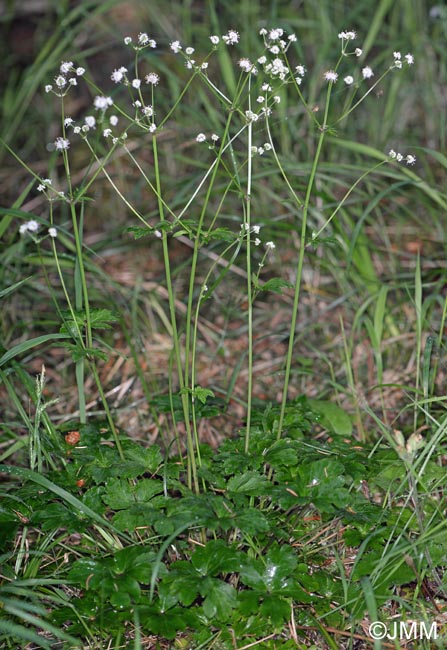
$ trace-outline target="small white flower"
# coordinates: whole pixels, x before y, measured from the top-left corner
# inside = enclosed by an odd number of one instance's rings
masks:
[[[344,40],[354,40],[356,37],[356,32],[354,31],[344,31],[338,34],[338,38]]]
[[[246,110],[245,113],[246,118],[249,123],[251,122],[255,122],[259,119],[259,115],[250,110]]]
[[[175,41],[174,41],[170,44],[170,48],[173,52],[177,54],[178,53],[181,51],[182,47],[180,43],[181,42],[177,40]]]
[[[106,138],[110,137],[110,136],[112,133],[112,129],[108,128],[107,128],[103,130],[103,136]]]
[[[267,35],[267,33],[268,33],[266,28],[261,28],[259,32],[260,35],[263,36]]]
[[[54,143],[54,145],[57,151],[61,151],[66,150],[69,148],[70,144],[69,140],[65,138],[62,137],[58,137]]]
[[[277,55],[280,53],[280,48],[276,45],[274,45],[270,47],[269,50],[272,54]]]
[[[356,57],[360,57],[361,56],[363,52],[361,48],[356,48],[354,52]]]
[[[211,35],[213,36],[210,36],[210,40],[213,45],[216,46],[219,44],[220,40],[219,36],[215,35]]]
[[[81,132],[81,128],[80,126],[77,126],[73,127],[73,133],[75,134],[79,134]]]
[[[397,154],[394,149],[391,149],[388,154],[390,158],[395,159],[397,155]]]
[[[133,101],[133,106],[136,108],[140,108],[142,107],[142,103],[138,100],[137,99],[134,103]]]
[[[395,59],[401,59],[401,52],[397,51],[395,51],[394,53],[393,51],[393,55]]]
[[[304,76],[306,71],[305,66],[301,65],[299,65],[294,68],[299,76]]]
[[[101,110],[105,110],[109,107],[113,105],[113,101],[111,97],[101,96],[96,96],[94,99],[94,105],[96,109]]]
[[[255,234],[259,234],[260,232],[260,226],[258,225],[254,225],[252,228],[252,232]]]
[[[117,83],[121,82],[124,78],[125,74],[128,70],[124,67],[120,67],[119,69],[115,69],[112,73],[111,78],[111,80]]]
[[[401,153],[397,153],[396,158],[397,162],[401,162],[404,158],[402,154]]]
[[[264,96],[260,95],[262,96],[258,96],[256,100],[259,103],[263,103],[265,100]]]
[[[255,238],[254,243],[255,246],[260,246],[258,245],[262,242],[261,241],[259,238]]]
[[[350,75],[349,75],[345,77],[344,78],[343,80],[346,85],[352,85],[354,81],[354,78]]]
[[[404,57],[408,65],[410,65],[414,64],[414,56],[411,54],[409,53],[404,56],[406,57]]]
[[[161,231],[157,229],[157,230],[154,231],[154,235],[158,238],[161,238],[162,236],[162,235]]]
[[[196,137],[196,141],[200,143],[206,141],[206,135],[203,133],[199,133]]]
[[[276,95],[272,97],[274,98],[273,99],[274,103],[278,104],[282,101],[281,100],[280,96]]]
[[[206,70],[208,68],[209,64],[208,62],[203,62],[200,67],[202,70]]]
[[[46,85],[45,86],[45,92],[47,93],[51,92],[52,88],[53,88],[52,85],[48,84]]]
[[[272,89],[271,85],[264,83],[261,88],[261,90],[265,92],[269,92],[273,90]]]
[[[252,68],[252,64],[248,58],[241,58],[238,63],[239,66],[242,70],[246,72],[250,72],[251,68]]]
[[[234,45],[238,43],[239,41],[239,33],[233,29],[229,29],[226,35],[222,36],[222,38],[227,45]]]
[[[157,85],[159,83],[159,79],[160,79],[159,75],[153,72],[152,72],[147,75],[146,74],[145,80],[147,84]]]
[[[288,40],[291,42],[297,42],[297,40],[298,40],[296,35],[295,34],[291,34],[288,36]]]
[[[111,126],[116,126],[118,123],[118,117],[115,115],[111,115],[109,119],[109,122]]]
[[[53,238],[55,238],[58,236],[57,229],[54,227],[50,227],[48,230],[48,235]]]
[[[44,184],[40,183],[37,187],[37,191],[40,192],[42,192],[46,190],[46,186]]]
[[[39,229],[39,223],[35,220],[30,220],[24,225],[26,225],[26,229],[31,232],[37,232]]]
[[[185,53],[187,56],[191,56],[194,52],[195,51],[193,47],[189,47],[185,48]]]
[[[71,117],[66,117],[64,120],[64,125],[65,127],[69,127],[73,125],[74,121]]]
[[[275,249],[275,244],[271,241],[267,241],[265,245],[269,250],[271,250]]]
[[[410,154],[406,156],[405,160],[407,165],[414,165],[416,161],[416,157],[413,155]]]
[[[128,36],[124,38],[124,42],[127,46],[128,45],[132,43],[132,38],[129,36]]]
[[[66,86],[67,81],[65,77],[61,75],[60,75],[55,78],[55,83],[58,88],[62,88]]]
[[[284,32],[284,30],[280,28],[273,28],[275,29],[271,29],[268,36],[270,40],[274,41],[279,39],[283,36]]]
[[[324,73],[324,77],[326,81],[334,83],[336,82],[338,78],[338,74],[334,71],[333,70],[329,70]]]
[[[60,66],[60,73],[63,75],[67,74],[73,67],[73,63],[72,61],[68,61],[66,62],[62,62]]]
[[[368,79],[374,76],[374,73],[371,67],[367,66],[362,69],[362,75],[364,79]]]
[[[218,135],[213,133],[211,136],[211,140],[214,142],[216,142],[221,138]]]
[[[147,45],[149,41],[149,38],[147,33],[143,33],[143,32],[138,35],[138,43],[141,45]]]
[[[267,57],[266,56],[262,56],[258,58],[257,61],[260,65],[264,65],[267,61]]]
[[[71,86],[77,86],[77,79],[74,77],[73,77],[68,80],[68,81]]]
[[[85,124],[90,128],[95,128],[96,124],[96,120],[94,116],[86,116],[85,119]]]
[[[394,62],[394,67],[398,69],[401,69],[402,67],[402,61],[399,59],[395,59]]]
[[[136,78],[132,80],[132,87],[136,89],[139,89],[141,85],[141,80]]]
[[[150,133],[154,133],[156,131],[157,127],[155,123],[151,123],[149,127],[149,131]]]
[[[81,67],[77,67],[75,71],[77,76],[82,76],[84,75],[86,71],[85,68]]]
[[[146,106],[145,105],[142,109],[142,112],[145,117],[151,117],[154,115],[154,111],[152,106],[150,105]]]

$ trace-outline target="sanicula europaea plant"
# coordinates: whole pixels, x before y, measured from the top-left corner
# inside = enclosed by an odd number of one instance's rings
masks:
[[[378,568],[370,580],[379,606],[392,594],[382,571],[385,556],[392,559],[392,572],[419,579],[417,566],[412,575],[402,558],[413,552],[420,558],[423,535],[414,549],[409,535],[418,527],[424,532],[419,502],[412,513],[407,505],[417,500],[420,477],[413,465],[420,438],[389,440],[401,461],[398,470],[384,453],[382,459],[389,472],[367,473],[342,442],[334,455],[324,446],[298,450],[295,441],[316,422],[332,421],[327,428],[338,433],[349,432],[338,408],[328,402],[289,400],[291,371],[296,362],[296,343],[306,252],[323,245],[324,238],[358,188],[385,165],[417,162],[414,153],[374,152],[374,158],[325,215],[323,223],[314,228],[312,213],[317,175],[329,148],[337,148],[337,137],[356,110],[389,74],[400,74],[415,62],[412,54],[395,51],[381,73],[364,62],[353,30],[339,33],[340,53],[318,74],[321,110],[306,100],[307,66],[298,56],[297,37],[280,28],[261,29],[261,49],[256,58],[235,56],[236,86],[225,85],[212,61],[222,51],[240,49],[238,31],[210,36],[211,49],[202,57],[176,39],[170,46],[170,65],[179,57],[187,70],[180,75],[183,84],[177,96],[167,101],[162,69],[152,70],[157,41],[144,32],[124,40],[134,59],[110,72],[111,90],[102,92],[84,68],[64,60],[45,93],[55,96],[61,105],[60,133],[49,147],[60,157],[65,179],[41,178],[23,163],[37,181],[37,190],[48,199],[48,217],[23,221],[19,234],[51,249],[65,304],[55,303],[61,322],[59,337],[74,361],[79,407],[79,432],[64,430],[65,457],[53,439],[54,452],[62,457],[69,480],[82,490],[87,480],[95,485],[84,500],[74,496],[55,480],[55,468],[38,430],[45,410],[43,369],[34,388],[36,415],[29,432],[29,471],[16,472],[31,483],[28,507],[41,514],[44,532],[57,520],[69,531],[85,530],[87,516],[95,523],[103,544],[88,538],[105,552],[95,559],[77,558],[67,577],[90,593],[75,592],[76,604],[65,605],[55,618],[59,624],[80,617],[73,626],[77,635],[83,629],[93,638],[108,625],[103,619],[121,611],[126,625],[131,621],[138,639],[141,626],[171,639],[177,629],[194,628],[200,615],[186,616],[181,609],[197,601],[208,620],[227,621],[236,606],[249,615],[249,621],[236,621],[237,634],[269,635],[265,627],[256,624],[254,613],[259,606],[277,632],[292,610],[291,599],[312,603],[306,622],[349,618],[342,609],[360,600],[359,582],[371,605],[370,584],[364,579],[372,556]],[[88,250],[84,241],[84,225],[92,205],[90,195],[99,176],[104,176],[133,220],[128,232],[149,242],[147,248],[161,247],[168,301],[173,354],[170,399],[173,428],[179,451],[177,467],[163,461],[159,448],[141,449],[118,432],[97,367],[106,357],[95,331],[112,327],[118,318],[111,310],[94,308],[88,280]],[[198,422],[201,410],[214,393],[202,384],[197,362],[200,312],[226,282],[235,264],[243,267],[246,284],[247,388],[243,437],[233,458],[224,443],[213,469],[208,450],[201,448]],[[310,534],[299,569],[306,578],[296,579],[298,560],[291,546],[263,538],[275,519],[283,541],[292,535],[278,511],[285,512],[292,528],[300,529],[303,511],[314,506],[325,514],[344,509],[353,522],[350,541],[364,544],[354,563],[353,574],[334,587],[329,574],[309,571],[313,555],[319,553]],[[280,404],[267,407],[261,417],[254,407],[254,303],[261,292],[291,290],[291,312]],[[181,129],[181,110],[189,92],[206,92],[221,116],[211,131],[199,115],[196,132],[190,135],[204,171],[180,207],[165,190],[167,172],[164,133],[173,128]],[[259,166],[272,168],[283,181],[283,197],[293,206],[296,258],[292,278],[264,278],[277,244],[262,232],[268,229],[268,208],[257,199]],[[301,108],[297,114],[310,143],[306,175],[292,176],[283,159],[276,134],[277,110],[285,96]],[[403,514],[386,523],[382,512],[372,501],[350,500],[352,481],[361,479],[402,498]],[[119,153],[138,172],[155,209],[143,207],[128,196],[109,167]],[[187,267],[185,309],[179,312],[169,244],[174,237],[188,238],[192,252]],[[102,429],[88,423],[84,377],[92,373],[115,448],[101,448]],[[83,118],[67,116],[67,103],[80,84],[86,84],[93,96],[93,106]],[[73,185],[71,154],[83,142],[91,157],[88,171],[78,186]],[[377,525],[377,537],[392,549],[389,555],[369,546],[369,534],[362,526],[363,508]],[[195,537],[191,565],[181,559],[185,553],[185,540],[176,541],[187,529],[212,530],[210,542],[203,531]],[[68,267],[62,263],[67,237],[74,243],[74,265]],[[42,504],[42,487],[62,501]],[[59,207],[67,207],[71,225],[59,223]],[[214,643],[216,632],[203,632],[197,643]],[[183,448],[187,459],[185,486],[180,479]],[[127,531],[137,531],[137,544],[127,547]],[[161,560],[168,550],[174,558],[169,572]],[[330,594],[320,608],[312,592]],[[211,258],[201,254],[211,240],[216,244]],[[175,490],[187,498],[177,507],[171,495]],[[393,484],[402,468],[406,479],[397,489]],[[437,537],[424,555],[432,563]],[[96,611],[103,606],[100,623],[85,614]],[[2,360],[5,364],[26,349],[22,346]],[[371,457],[359,446],[359,456],[365,464]],[[247,554],[231,545],[238,542],[250,550]],[[54,633],[50,623],[41,622],[41,629]],[[40,477],[46,463],[52,478]],[[180,404],[183,417],[179,424],[176,405]],[[108,506],[112,523],[102,516]],[[48,538],[41,542],[40,553],[48,546]],[[225,501],[218,494],[226,490],[230,497]],[[244,585],[238,600],[235,585]],[[163,539],[156,553],[150,546]],[[267,522],[267,511],[275,511],[271,522]],[[143,592],[149,596],[145,605],[140,602]],[[86,444],[74,449],[81,437]],[[20,565],[26,552],[20,547]]]
[[[276,247],[273,241],[262,242],[260,235],[262,224],[257,222],[256,199],[253,195],[253,169],[259,157],[268,157],[283,178],[286,195],[295,205],[298,248],[294,283],[293,302],[282,392],[282,403],[277,435],[281,438],[294,352],[304,260],[307,247],[318,245],[319,238],[360,183],[384,164],[395,161],[413,165],[417,159],[411,153],[404,155],[391,150],[354,182],[319,229],[311,233],[308,222],[317,171],[325,153],[326,136],[334,134],[387,75],[398,73],[415,62],[413,55],[393,52],[390,63],[382,73],[375,73],[370,66],[357,63],[363,51],[354,45],[356,32],[344,31],[337,35],[341,46],[338,58],[322,76],[320,89],[324,106],[321,120],[306,100],[306,63],[296,61],[295,44],[298,38],[280,28],[261,29],[263,48],[255,62],[243,56],[236,63],[240,76],[233,96],[229,98],[212,76],[212,56],[220,48],[238,48],[240,39],[237,30],[230,30],[222,36],[211,35],[211,50],[198,62],[193,47],[183,47],[179,40],[171,42],[170,51],[183,59],[189,75],[182,90],[165,115],[158,114],[156,94],[167,91],[160,84],[160,75],[148,67],[149,54],[158,45],[146,32],[123,40],[134,52],[134,61],[112,71],[110,77],[116,88],[110,95],[100,94],[83,67],[78,67],[71,61],[63,61],[53,83],[45,86],[45,91],[59,98],[61,106],[61,135],[54,140],[53,148],[61,154],[67,180],[64,190],[55,189],[50,179],[39,179],[38,190],[48,195],[50,210],[48,222],[55,260],[58,256],[54,210],[55,201],[66,201],[70,207],[76,252],[75,297],[68,296],[60,266],[59,273],[68,309],[63,332],[71,334],[73,341],[70,345],[75,359],[81,421],[85,421],[84,365],[87,361],[100,386],[94,358],[103,355],[94,345],[93,326],[85,269],[82,234],[87,195],[97,176],[104,173],[126,207],[141,224],[138,236],[145,230],[155,241],[160,240],[165,268],[178,390],[182,400],[188,455],[190,482],[198,491],[197,469],[200,459],[195,400],[205,401],[212,393],[203,389],[196,371],[197,325],[202,302],[212,298],[213,291],[244,249],[247,284],[247,352],[248,374],[245,438],[245,450],[249,451],[253,386],[253,303],[258,289],[263,289],[262,268],[268,260],[268,254],[253,268],[253,248],[264,246],[267,253]],[[222,125],[219,133],[196,133],[197,144],[208,148],[213,160],[181,210],[171,208],[163,193],[163,173],[160,161],[163,131],[173,122],[184,95],[199,83],[214,96],[222,111]],[[309,176],[298,187],[283,166],[275,142],[275,109],[286,89],[304,109],[300,118],[308,123],[314,141]],[[132,205],[108,171],[108,162],[118,150],[124,150],[141,175],[158,204],[158,221],[148,220],[139,206]],[[183,325],[185,342],[182,346],[167,239],[181,232],[187,234],[193,245],[189,274],[187,308]],[[221,253],[218,262],[225,261],[225,269],[209,287],[207,280],[197,287],[197,267],[203,243],[220,234],[231,240]],[[97,168],[78,188],[72,186],[70,168],[70,143],[75,137],[83,139]],[[91,113],[78,122],[66,114],[66,99],[81,82],[89,84],[95,94]],[[240,193],[239,231],[219,230],[219,219],[228,193],[235,189]],[[129,138],[141,137],[151,145],[153,160],[150,166],[140,162],[128,146]],[[212,215],[211,198],[223,173],[227,174],[225,193],[217,211]],[[38,240],[39,223],[33,220],[21,225],[20,231]],[[121,87],[127,91],[128,101],[121,99]],[[216,261],[206,275],[210,278],[217,265]],[[197,219],[190,219],[191,212],[197,212]],[[344,92],[334,92],[342,83]],[[257,144],[263,132],[265,142]]]

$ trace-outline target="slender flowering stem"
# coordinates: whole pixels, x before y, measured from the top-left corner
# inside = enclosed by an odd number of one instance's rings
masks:
[[[251,239],[250,235],[251,225],[251,209],[252,187],[252,159],[253,123],[250,119],[248,126],[247,151],[248,155],[247,178],[247,187],[245,201],[245,219],[244,224],[247,233],[246,256],[247,279],[248,327],[248,371],[247,404],[246,428],[245,439],[245,453],[249,452],[252,402],[253,384],[253,306],[252,287],[251,258]],[[248,107],[251,112],[250,80],[252,75],[249,75],[249,84]]]
[[[300,241],[300,246],[297,264],[291,323],[289,333],[289,338],[282,398],[278,428],[277,438],[280,439],[282,432],[286,407],[292,362],[294,344],[295,340],[297,319],[304,260],[308,213],[310,201],[323,145],[327,129],[327,123],[331,94],[333,83],[330,82],[328,88],[323,122],[321,128],[316,150],[307,187],[303,208]]]

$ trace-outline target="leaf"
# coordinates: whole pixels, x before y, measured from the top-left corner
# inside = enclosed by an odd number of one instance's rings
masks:
[[[144,503],[150,501],[155,495],[163,492],[163,484],[161,480],[149,479],[142,479],[137,482],[136,486],[131,485],[127,480],[115,478],[110,480],[106,486],[105,492],[102,498],[104,502],[114,509],[124,509],[136,503]]]
[[[191,563],[201,576],[215,576],[221,573],[236,572],[240,566],[240,553],[223,540],[211,540],[203,547],[198,547],[195,551],[191,558]]]
[[[324,400],[308,399],[308,404],[313,411],[321,416],[321,423],[332,432],[338,435],[347,436],[351,435],[353,426],[350,416],[341,408],[332,402]]]
[[[254,496],[259,496],[267,493],[268,488],[270,484],[266,477],[255,471],[249,471],[239,476],[235,476],[230,479],[227,484],[227,491],[232,492]]]
[[[228,619],[232,611],[237,605],[237,593],[235,588],[221,580],[207,577],[199,585],[199,591],[202,597],[206,597],[203,603],[203,610],[207,618],[223,621]]]
[[[64,489],[60,487],[43,476],[32,470],[6,465],[0,465],[0,471],[27,480],[29,480],[54,493],[60,498],[71,505],[78,510],[84,515],[90,518],[102,527],[109,529],[125,538],[126,536],[121,535],[120,531],[113,526],[104,518],[99,515],[76,497]]]
[[[0,298],[3,298],[13,292],[28,281],[33,276],[28,276],[28,277],[11,285],[0,291]]]
[[[271,279],[262,284],[257,286],[260,290],[265,291],[270,291],[278,294],[282,294],[283,289],[288,288],[292,288],[295,286],[291,283],[286,281],[281,278],[271,278]]]
[[[192,392],[192,394],[193,398],[197,398],[202,404],[205,404],[208,397],[214,397],[214,394],[212,390],[198,386],[196,386]]]
[[[281,590],[287,588],[288,579],[293,573],[298,563],[297,557],[292,548],[286,545],[279,546],[277,543],[268,551],[266,558],[266,564],[263,576],[263,581],[269,592]]]
[[[15,357],[43,343],[51,342],[57,339],[64,339],[68,338],[68,334],[56,333],[54,334],[44,335],[28,340],[16,345],[11,348],[5,353],[0,357],[0,367],[8,362]]]

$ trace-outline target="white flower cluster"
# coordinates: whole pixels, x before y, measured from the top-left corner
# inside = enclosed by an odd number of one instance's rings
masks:
[[[393,52],[394,61],[392,66],[390,67],[394,68],[401,69],[403,65],[401,53],[398,51],[394,51],[396,52]],[[407,65],[409,65],[409,66],[414,64],[414,57],[411,53],[407,53],[403,58]]]
[[[52,92],[60,97],[64,97],[68,92],[70,88],[77,85],[77,78],[85,74],[85,69],[82,67],[75,67],[72,61],[61,62],[59,73],[54,80],[54,86],[50,84],[45,85],[45,92],[47,93]]]
[[[258,146],[253,146],[251,147],[251,151],[252,155],[258,155],[262,156],[265,152],[271,151],[272,147],[270,143],[266,142],[262,146],[256,147]]]
[[[20,235],[24,235],[28,232],[31,236],[36,235],[40,228],[40,224],[35,220],[30,220],[20,225],[19,230]],[[56,227],[51,227],[47,230],[49,237],[56,238],[58,234]],[[49,181],[46,178],[45,181]]]
[[[406,161],[404,162],[408,165],[414,165],[416,161],[416,157],[414,155],[410,154],[409,154],[405,156],[403,154],[399,153],[392,149],[391,149],[388,154],[390,158],[391,159],[396,161],[397,162],[401,162]]]
[[[257,236],[253,239],[254,246],[258,246],[262,243],[261,239],[256,235],[260,235],[261,225],[255,225],[249,226],[249,224],[245,222],[240,227],[242,232],[246,233],[246,235],[253,234]],[[275,244],[271,241],[269,241],[264,244],[268,251],[275,249]],[[262,264],[259,265],[262,266]]]
[[[197,142],[201,143],[206,141],[207,137],[204,133],[200,132],[195,138]],[[210,137],[210,139],[213,144],[213,145],[217,143],[218,142],[220,138],[217,134],[213,133]]]
[[[149,37],[147,33],[143,32],[138,34],[137,42],[133,46],[135,50],[141,50],[148,47],[151,48],[156,48],[157,44],[155,40]],[[127,46],[133,44],[133,39],[129,36],[124,37],[124,42]]]

